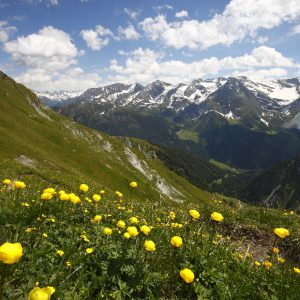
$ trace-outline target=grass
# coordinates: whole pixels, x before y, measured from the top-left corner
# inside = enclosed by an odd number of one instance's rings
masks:
[[[87,193],[79,193],[79,182],[72,180],[66,185],[52,184],[40,180],[37,173],[25,176],[27,188],[19,191],[5,187],[0,194],[1,207],[0,230],[0,245],[5,242],[21,242],[24,254],[19,262],[11,265],[0,264],[4,296],[8,299],[25,299],[31,290],[37,285],[41,287],[52,286],[56,290],[51,299],[221,299],[298,299],[300,294],[300,276],[292,270],[297,265],[289,251],[299,236],[298,216],[277,211],[247,207],[233,199],[215,200],[205,206],[195,203],[190,203],[184,207],[163,202],[158,199],[143,202],[135,200],[139,190],[139,186],[121,199],[108,190],[98,204],[84,200],[91,199],[94,193],[98,193],[101,187],[92,184]],[[43,189],[53,186],[57,192],[61,189],[79,194],[81,202],[77,204],[60,200],[57,193],[48,201],[39,199]],[[277,255],[271,254],[275,239],[272,226],[285,226],[290,229],[291,237],[276,241],[276,246],[282,250],[279,256],[287,258],[287,263],[277,263]],[[256,254],[254,245],[255,239],[251,238],[252,243],[245,244],[248,234],[255,232],[253,228],[259,229],[264,243],[260,248],[260,257]],[[188,267],[195,275],[194,281],[188,284],[179,276],[180,270]],[[123,235],[129,226],[137,226],[139,233],[135,238],[125,239]],[[170,239],[175,235],[183,238],[183,246],[175,249],[170,243]],[[220,223],[210,220],[210,214],[213,210],[223,214],[225,220]],[[147,252],[144,247],[145,240],[152,240],[156,245],[155,252]],[[274,264],[270,269],[255,266],[255,261],[263,262],[270,261]],[[197,209],[201,215],[198,220],[192,220],[189,214],[189,209]],[[139,227],[144,224],[153,229],[148,236],[142,233]],[[98,223],[91,222],[95,215],[102,215],[102,220]],[[131,225],[129,219],[134,216],[138,218],[139,224]],[[123,220],[126,224],[125,228],[116,227],[118,220]],[[107,227],[112,229],[112,235],[105,235],[102,230]],[[58,255],[57,250],[64,251],[63,256]],[[89,255],[85,250],[89,248],[93,250]],[[89,240],[84,241],[82,234]],[[29,207],[23,205],[25,201]],[[256,237],[258,243],[262,241]]]
[[[236,169],[224,163],[217,161],[213,159],[210,159],[209,162],[210,163],[217,167],[218,167],[223,170],[229,171],[233,173],[238,173],[240,172]]]
[[[189,130],[184,129],[180,129],[180,130],[176,132],[176,136],[177,135],[179,139],[184,140],[190,140],[194,142],[195,143],[199,143],[199,134],[196,132]]]

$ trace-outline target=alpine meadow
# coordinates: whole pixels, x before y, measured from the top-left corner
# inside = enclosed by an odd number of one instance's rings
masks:
[[[262,0],[182,1],[148,0],[0,0],[0,300],[70,300],[125,299],[270,300],[300,299],[300,10],[300,1]]]

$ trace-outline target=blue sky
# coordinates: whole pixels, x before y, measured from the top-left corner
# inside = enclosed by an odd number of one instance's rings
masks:
[[[32,89],[41,90],[81,90],[115,82],[138,82],[145,84],[158,79],[173,83],[188,82],[197,78],[209,78],[221,76],[247,76],[260,79],[298,77],[300,69],[300,0],[213,0],[207,1],[191,0],[187,1],[137,0],[0,0],[0,69]]]

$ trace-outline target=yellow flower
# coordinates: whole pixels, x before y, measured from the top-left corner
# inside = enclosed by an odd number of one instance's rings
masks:
[[[23,255],[23,251],[22,247],[20,243],[12,243],[6,242],[0,246],[0,261],[5,264],[13,264],[19,261],[20,259]]]
[[[130,187],[133,188],[137,188],[137,182],[134,181],[130,183]]]
[[[129,226],[127,229],[128,234],[129,232],[130,237],[136,237],[138,235],[138,231],[136,227],[134,226]]]
[[[104,195],[105,194],[105,190],[101,190],[100,193],[100,195]]]
[[[182,246],[183,244],[182,238],[178,236],[174,236],[171,238],[171,242],[172,246],[176,247],[178,248]]]
[[[92,197],[93,201],[98,202],[101,200],[101,196],[97,194],[94,194]]]
[[[125,239],[129,239],[130,238],[130,234],[127,232],[126,231],[123,235],[123,236]]]
[[[82,234],[80,237],[86,242],[90,242],[90,241],[86,235]]]
[[[69,193],[70,200],[72,203],[77,204],[77,203],[81,202],[80,198],[74,194],[72,192],[70,195]]]
[[[176,213],[173,211],[172,210],[169,214],[170,217],[173,221],[176,217]]]
[[[88,185],[84,184],[81,184],[80,187],[79,187],[82,192],[87,192],[89,189]]]
[[[41,195],[41,199],[44,200],[51,200],[53,196],[51,193],[45,192],[47,193],[42,193]]]
[[[66,201],[70,200],[70,198],[69,194],[63,193],[61,193],[59,197],[61,199],[59,200]]]
[[[69,261],[66,262],[67,267],[69,267],[73,264]]]
[[[138,224],[139,222],[138,218],[134,217],[131,217],[130,220],[131,224]]]
[[[15,181],[14,184],[14,188],[17,189],[25,189],[26,188],[26,184],[24,182],[20,181]]]
[[[144,247],[146,251],[150,252],[154,252],[156,250],[156,246],[154,242],[150,240],[146,240],[144,244]]]
[[[140,228],[141,231],[146,235],[147,235],[151,232],[151,228],[146,225],[142,225]]]
[[[59,256],[63,256],[64,255],[64,251],[60,250],[57,250],[56,252]]]
[[[261,267],[261,263],[257,261],[255,261],[255,266],[259,267],[260,265]]]
[[[300,274],[300,269],[295,267],[293,269],[295,273]]]
[[[1,182],[5,185],[7,185],[11,184],[11,180],[9,179],[5,179]]]
[[[34,287],[29,294],[28,299],[29,300],[50,300],[51,296],[55,291],[56,290],[52,287],[41,288],[39,287]]]
[[[43,237],[47,238],[48,237],[47,233],[43,233],[43,235],[42,233]]]
[[[87,254],[90,254],[94,251],[93,248],[87,248],[86,251]]]
[[[119,220],[117,223],[117,227],[121,228],[125,228],[126,225],[124,221],[123,220]]]
[[[102,216],[101,215],[97,215],[92,219],[92,223],[98,223],[102,220]]]
[[[112,233],[112,229],[107,227],[103,229],[103,233],[107,235],[111,235]]]
[[[194,274],[190,269],[186,268],[182,270],[181,269],[180,274],[181,278],[187,283],[192,283],[194,280]]]
[[[44,189],[43,192],[44,193],[49,193],[53,195],[57,193],[56,192],[54,188],[46,188],[48,189]]]
[[[269,269],[273,264],[269,261],[265,261],[263,264],[266,269]]]
[[[276,247],[273,247],[272,252],[276,254],[278,254],[280,251],[280,249]]]
[[[277,259],[279,263],[285,263],[286,259],[282,258],[283,257],[278,257]]]
[[[190,216],[194,219],[199,219],[200,217],[200,215],[198,211],[196,210],[190,210],[189,212]]]
[[[217,221],[215,222],[220,222],[224,220],[224,217],[222,216],[223,215],[217,212],[213,212],[211,215],[212,220]]]
[[[274,232],[277,236],[281,238],[285,238],[285,237],[290,235],[289,230],[288,230],[284,228],[276,228],[275,227]]]
[[[31,206],[26,202],[22,202],[21,205],[27,207]]]
[[[117,191],[114,193],[120,198],[124,197],[123,196],[123,194],[121,192]]]

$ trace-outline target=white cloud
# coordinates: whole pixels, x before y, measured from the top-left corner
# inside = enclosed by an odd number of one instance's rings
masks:
[[[225,57],[220,59],[215,57],[206,58],[201,60],[188,63],[178,60],[163,60],[163,54],[155,52],[152,50],[139,48],[132,52],[127,54],[129,56],[125,61],[124,65],[120,65],[116,60],[111,61],[110,71],[112,72],[109,81],[134,82],[147,83],[159,79],[173,83],[184,82],[188,82],[196,78],[203,77],[211,77],[218,76],[220,72],[229,74],[233,72],[238,72],[241,74],[252,71],[253,74],[257,69],[260,75],[265,77],[278,75],[286,75],[282,70],[300,67],[290,58],[285,57],[274,49],[265,46],[261,46],[252,50],[250,54],[247,53],[241,56],[235,57]],[[264,71],[259,69],[265,69]]]
[[[72,64],[76,64],[77,48],[73,43],[69,35],[63,31],[54,28],[50,26],[44,28],[37,33],[19,37],[15,40],[6,42],[4,45],[4,50],[12,55],[13,60],[19,64],[29,67],[35,68],[46,67],[52,70],[63,69]]]
[[[85,89],[90,87],[99,85],[100,77],[95,73],[86,73],[77,66],[77,58],[85,54],[83,51],[79,51],[71,39],[70,35],[61,30],[49,26],[43,28],[37,33],[19,37],[16,40],[4,42],[4,50],[11,55],[14,62],[26,70],[14,78],[18,81],[35,90],[47,90],[51,91],[56,90],[72,90]]]
[[[118,27],[118,33],[119,35],[117,39],[132,40],[136,40],[140,38],[140,34],[136,31],[135,27],[131,24],[129,24],[126,28],[120,27]]]
[[[92,50],[97,51],[101,50],[104,46],[108,45],[109,41],[109,36],[112,36],[112,32],[108,29],[100,25],[96,25],[95,30],[94,29],[82,30],[80,33],[80,35],[86,43],[88,48]]]
[[[29,4],[37,4],[46,3],[48,5],[58,5],[58,0],[23,0]]]
[[[173,7],[171,5],[165,4],[163,5],[161,5],[153,7],[153,9],[157,11],[166,10],[173,10]]]
[[[178,12],[175,14],[176,19],[177,18],[183,18],[188,17],[188,12],[186,10],[183,10]]]
[[[290,35],[293,35],[300,34],[300,24],[293,26],[290,32]]]
[[[136,11],[129,8],[125,8],[124,11],[131,19],[135,19],[139,16],[141,12],[140,10],[136,10]]]
[[[280,68],[260,69],[251,69],[251,68],[245,71],[233,71],[235,72],[231,73],[231,76],[245,76],[252,79],[256,79],[259,80],[267,78],[270,79],[277,78],[281,78],[287,75],[288,73],[286,69]]]
[[[8,39],[11,33],[12,33],[18,30],[17,29],[15,26],[11,26],[5,21],[1,21],[0,19],[0,42],[6,42]]]
[[[177,21],[168,23],[165,16],[159,15],[154,18],[147,18],[140,22],[140,25],[150,39],[154,41],[160,41],[166,45],[172,47],[179,49],[184,47],[205,49],[218,44],[229,46],[235,42],[239,42],[247,38],[255,39],[260,29],[270,29],[280,25],[284,22],[291,22],[297,20],[300,16],[300,0],[294,0],[285,1],[279,0],[231,0],[224,10],[221,14],[215,14],[211,19],[206,21],[190,20]]]

